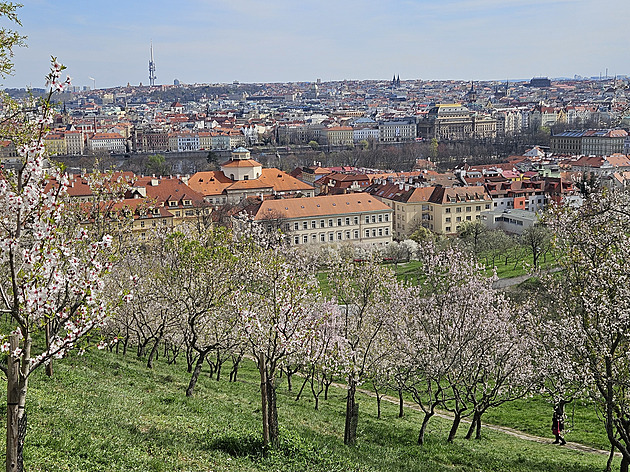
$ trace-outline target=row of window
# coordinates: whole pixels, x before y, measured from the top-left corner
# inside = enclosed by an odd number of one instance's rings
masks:
[[[293,241],[294,245],[321,242],[321,243],[355,239],[353,240],[358,240],[360,236],[359,230],[347,230],[344,232],[341,231],[325,233],[313,233],[309,235],[294,236]],[[364,233],[364,238],[373,238],[386,236],[390,235],[389,227],[379,228],[366,229]]]
[[[472,206],[468,206],[466,207],[465,208],[465,212],[472,212]],[[455,209],[456,213],[460,213],[463,211],[461,207],[456,207]],[[475,210],[476,211],[480,211],[482,210],[482,206],[480,205],[476,205]],[[445,213],[451,213],[451,208],[447,207],[446,209],[445,207]],[[486,204],[485,205],[485,210],[490,209],[490,204],[488,203]]]
[[[465,217],[465,221],[472,221],[472,219],[471,215],[468,215]],[[463,222],[462,217],[458,216],[457,218],[456,216],[456,222]],[[445,220],[446,223],[451,223],[451,217],[447,217]],[[477,221],[478,220],[480,219],[480,215],[476,215],[475,217]]]
[[[304,230],[311,228],[312,229],[328,227],[338,226],[359,225],[359,216],[352,217],[323,219],[319,220],[319,227],[317,220],[305,221],[300,224],[300,222],[294,222],[293,227],[294,230],[300,230],[300,226]],[[389,222],[389,214],[379,214],[377,215],[366,215],[364,219],[366,224],[373,223]],[[290,225],[288,224],[284,226],[286,230],[290,230]]]

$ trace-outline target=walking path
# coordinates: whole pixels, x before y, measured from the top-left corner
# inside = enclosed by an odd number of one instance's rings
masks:
[[[527,280],[533,276],[530,274],[525,274],[519,276],[507,278],[503,278],[496,280],[493,284],[493,289],[502,289],[517,285]],[[552,267],[554,268],[542,270],[542,273],[552,273],[560,271],[562,269],[557,267]]]
[[[553,441],[549,438],[540,437],[526,433],[507,427],[483,423],[483,427],[495,431],[510,435],[518,438],[524,440],[535,442],[542,444],[552,444]],[[560,447],[562,447],[581,452],[598,454],[608,456],[610,451],[603,450],[577,443],[567,441],[566,445]],[[404,400],[403,407],[422,412],[421,408],[416,404]],[[388,395],[383,395],[381,399],[391,403],[398,404],[399,399]],[[434,415],[444,419],[452,420],[453,416],[446,412],[436,412]],[[376,394],[371,391],[363,389],[357,389],[357,391],[371,397],[376,398]],[[333,383],[332,385],[342,389],[346,389],[346,385]],[[461,423],[466,423],[470,424],[469,420],[463,419]],[[615,455],[621,457],[620,453],[616,451]]]

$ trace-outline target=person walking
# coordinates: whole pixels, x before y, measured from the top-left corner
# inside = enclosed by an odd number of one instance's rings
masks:
[[[563,436],[564,428],[564,416],[563,412],[556,408],[553,413],[552,424],[552,431],[556,438],[553,444],[558,444],[563,445],[567,444]]]

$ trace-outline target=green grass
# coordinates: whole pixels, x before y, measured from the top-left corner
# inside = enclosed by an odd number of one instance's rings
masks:
[[[496,273],[499,278],[510,278],[528,274],[533,269],[533,258],[531,254],[528,254],[518,261],[510,260],[508,264],[504,264],[504,260],[495,260]],[[547,254],[546,257],[541,257],[539,260],[539,268],[544,269],[548,269],[557,265],[554,256],[551,254]],[[480,257],[480,262],[486,265],[486,271],[488,275],[491,275],[494,267],[492,266],[491,261],[486,261],[484,257]]]
[[[96,351],[81,357],[74,356],[55,364],[55,376],[49,379],[40,371],[33,375],[27,400],[28,426],[24,457],[29,471],[347,471],[490,471],[539,472],[550,471],[583,472],[603,469],[607,457],[578,453],[558,447],[522,441],[496,432],[484,431],[482,441],[464,440],[465,426],[453,445],[444,442],[451,422],[434,418],[429,425],[426,444],[421,447],[415,444],[421,415],[410,410],[403,419],[397,418],[397,405],[383,403],[383,418],[377,420],[375,399],[360,396],[359,443],[354,447],[343,446],[344,390],[331,389],[330,400],[321,402],[320,411],[313,411],[313,401],[306,395],[297,403],[284,382],[277,391],[282,445],[266,456],[262,455],[258,379],[252,363],[246,362],[239,382],[215,381],[202,373],[195,396],[187,399],[184,393],[189,378],[183,365],[169,366],[159,360],[154,370],[147,370],[142,360]]]
[[[553,411],[552,405],[540,397],[535,397],[507,403],[497,408],[489,410],[484,416],[486,422],[510,427],[531,434],[544,437],[551,437],[551,419]],[[598,417],[593,404],[586,400],[576,400],[565,407],[565,413],[567,417],[565,437],[568,440],[605,450],[610,449],[610,445],[606,436],[602,421]]]

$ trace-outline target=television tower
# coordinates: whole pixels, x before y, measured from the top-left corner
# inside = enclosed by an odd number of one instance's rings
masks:
[[[151,42],[150,52],[149,69],[149,80],[150,86],[154,86],[156,77],[155,74],[155,69],[156,71],[155,64],[153,55],[153,51],[152,40]]]

